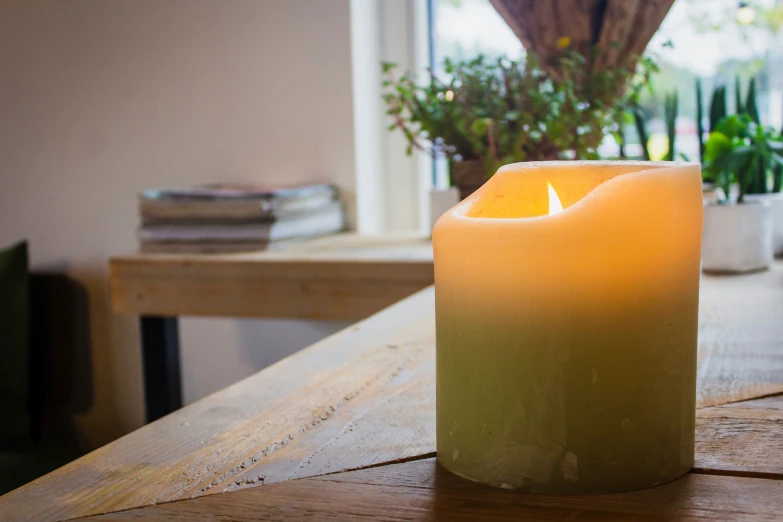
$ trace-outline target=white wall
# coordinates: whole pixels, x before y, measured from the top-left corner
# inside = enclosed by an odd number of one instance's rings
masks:
[[[143,424],[143,409],[137,324],[135,318],[112,316],[108,308],[107,257],[135,249],[136,193],[143,188],[221,180],[290,183],[319,179],[337,182],[353,210],[354,164],[349,0],[0,0],[0,246],[24,237],[30,241],[33,267],[64,270],[87,286],[91,304],[95,403],[79,422],[93,445],[103,444]],[[333,323],[306,324],[294,321],[260,322],[207,319],[182,320],[184,391],[188,402],[214,391],[341,327]]]

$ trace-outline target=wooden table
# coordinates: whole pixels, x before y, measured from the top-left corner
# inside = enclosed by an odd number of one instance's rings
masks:
[[[241,254],[187,255],[134,254],[110,259],[110,280],[112,304],[114,313],[140,315],[141,338],[147,419],[152,421],[182,407],[177,316],[186,315],[334,320],[355,320],[363,319],[433,283],[432,247],[428,239],[416,235],[359,236],[355,234],[340,234],[288,246],[284,249]]]
[[[492,520],[584,518],[618,520],[692,518],[780,520],[783,515],[783,284],[783,265],[777,264],[772,271],[737,277],[704,277],[701,292],[696,462],[693,472],[678,480],[656,488],[621,494],[561,497],[524,494],[477,485],[448,474],[435,464],[434,341],[433,290],[429,288],[234,385],[140,429],[0,499],[0,518],[7,520],[50,520],[92,516],[97,520],[164,519],[278,520],[325,519],[344,521],[373,517],[385,520]]]

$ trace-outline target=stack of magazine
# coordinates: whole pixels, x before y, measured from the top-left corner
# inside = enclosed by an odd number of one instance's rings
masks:
[[[225,184],[213,184],[201,186],[144,191],[139,196],[139,210],[141,221],[139,236],[142,251],[165,253],[202,253],[239,252],[274,248],[304,239],[339,232],[345,228],[344,210],[334,185],[318,184],[290,187],[270,188]]]

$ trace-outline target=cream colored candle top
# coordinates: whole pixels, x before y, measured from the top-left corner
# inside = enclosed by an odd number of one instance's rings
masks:
[[[486,484],[549,492],[617,491],[654,485],[678,477],[692,467],[695,408],[695,376],[702,205],[699,164],[634,162],[545,162],[506,165],[473,195],[443,215],[433,231],[437,325],[437,445],[439,462],[451,471]]]

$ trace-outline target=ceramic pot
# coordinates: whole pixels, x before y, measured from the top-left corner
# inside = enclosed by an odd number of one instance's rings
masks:
[[[740,204],[709,204],[705,206],[702,245],[702,270],[706,272],[733,273],[748,272],[768,268],[773,261],[772,238],[772,211],[770,205],[763,201],[750,201]]]
[[[480,160],[468,160],[464,161],[452,161],[450,165],[451,184],[458,188],[461,200],[466,198],[483,185],[488,180],[485,170],[484,162]]]
[[[441,215],[450,209],[460,201],[460,191],[455,187],[451,187],[446,189],[431,189],[429,194],[430,210],[430,230],[433,228],[436,222]]]
[[[783,255],[783,193],[771,193],[767,194],[745,194],[745,201],[767,201],[771,208],[772,220],[772,246],[774,255],[779,256]]]

